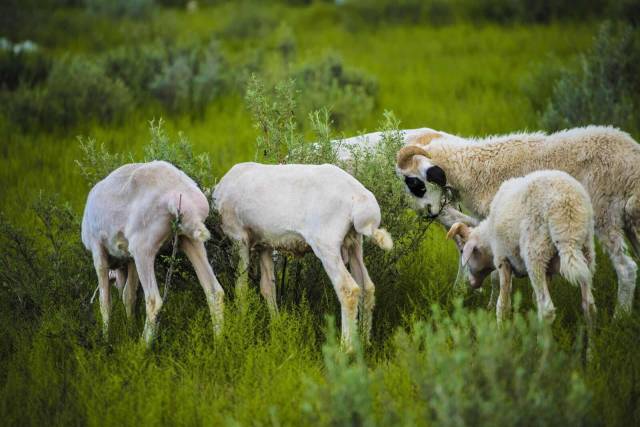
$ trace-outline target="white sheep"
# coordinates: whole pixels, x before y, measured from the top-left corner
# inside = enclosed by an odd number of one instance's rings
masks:
[[[462,254],[462,261],[469,266],[471,287],[479,287],[487,274],[494,269],[498,269],[500,280],[500,292],[496,309],[498,320],[503,319],[510,307],[511,278],[512,272],[519,277],[528,274],[535,294],[539,318],[551,321],[555,318],[555,309],[548,290],[548,283],[552,275],[558,272],[571,283],[581,287],[582,306],[587,324],[591,325],[592,317],[596,309],[591,289],[592,275],[595,269],[594,230],[593,210],[587,193],[580,183],[566,173],[558,171],[536,171],[524,177],[509,179],[502,184],[491,204],[489,216],[473,229],[462,223],[453,224],[447,236],[456,239]]]
[[[224,293],[209,264],[203,243],[210,235],[204,224],[209,212],[208,200],[192,179],[172,165],[161,160],[147,163],[134,163],[121,166],[95,185],[89,193],[82,222],[82,240],[86,248],[91,251],[99,282],[100,302],[104,334],[108,332],[111,303],[109,289],[110,269],[116,270],[112,275],[120,288],[125,280],[122,296],[128,318],[132,315],[139,279],[143,288],[146,304],[146,320],[143,336],[148,344],[154,339],[157,316],[162,305],[154,270],[154,260],[160,248],[172,234],[171,223],[180,212],[181,218],[179,230],[180,246],[191,262],[206,296],[214,326],[214,330],[218,331],[222,323]]]
[[[386,250],[392,249],[392,241],[388,232],[379,228],[381,217],[380,208],[373,194],[348,173],[333,165],[266,165],[254,163],[241,163],[232,167],[215,188],[213,195],[214,206],[220,213],[223,231],[239,245],[239,276],[235,287],[238,293],[247,287],[250,248],[259,250],[261,270],[260,289],[272,313],[277,313],[275,282],[272,254],[274,249],[297,253],[304,253],[310,248],[321,261],[336,291],[341,307],[342,341],[349,349],[352,343],[351,329],[357,318],[359,302],[361,309],[361,325],[366,340],[371,328],[375,289],[363,261],[362,235],[371,237],[378,246]],[[345,262],[349,263],[351,275],[345,266]]]
[[[565,171],[581,183],[591,198],[595,216],[595,234],[611,259],[618,277],[617,312],[630,312],[632,305],[638,266],[628,254],[624,238],[628,238],[636,254],[640,255],[640,158],[640,146],[626,133],[612,127],[588,126],[547,135],[543,133],[517,134],[474,140],[453,139],[445,134],[437,132],[424,140],[412,142],[398,152],[397,169],[407,183],[412,182],[415,202],[434,215],[440,211],[444,183],[456,190],[462,203],[472,214],[482,218],[488,216],[490,204],[501,184],[509,178],[525,175],[536,170],[552,169]],[[456,221],[457,211],[448,208],[446,223]],[[425,182],[436,183],[426,187],[421,195]],[[460,222],[466,220],[460,215]]]

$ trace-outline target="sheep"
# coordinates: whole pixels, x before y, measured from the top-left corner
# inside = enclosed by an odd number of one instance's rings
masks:
[[[210,209],[207,199],[192,179],[169,163],[162,161],[154,161],[147,163],[134,163],[121,166],[95,185],[89,192],[83,216],[81,233],[83,244],[91,252],[99,284],[100,305],[104,336],[108,334],[110,311],[109,279],[113,276],[122,295],[127,317],[132,317],[139,277],[143,289],[146,303],[146,319],[143,336],[148,345],[152,342],[155,334],[157,317],[163,302],[157,286],[154,269],[154,261],[157,253],[163,244],[172,234],[171,222],[180,214],[179,237],[180,246],[191,262],[206,296],[215,331],[219,331],[223,321],[223,301],[224,293],[207,259],[204,243],[211,236],[204,223]]]
[[[400,149],[397,156],[397,171],[413,189],[408,186],[417,204],[436,216],[442,207],[441,199],[446,185],[456,190],[463,205],[475,216],[482,218],[488,214],[491,201],[501,184],[507,179],[543,169],[555,169],[567,172],[582,184],[591,198],[595,217],[595,234],[611,259],[618,277],[617,314],[631,312],[638,266],[628,253],[624,237],[628,238],[636,255],[640,254],[640,146],[626,133],[612,127],[600,126],[588,126],[550,134],[538,133],[522,133],[476,140],[452,139],[445,134],[433,135],[425,142],[415,141]],[[460,213],[449,207],[447,211],[448,217],[443,222],[466,221]],[[421,196],[419,183],[426,187]]]
[[[336,147],[337,159],[342,162],[348,162],[352,160],[352,150],[358,148],[368,150],[375,148],[381,142],[386,132],[374,132],[341,139],[332,140],[332,144]],[[411,129],[399,130],[405,144],[412,142],[424,135],[430,135],[438,132],[428,128],[418,128],[416,129]],[[447,135],[452,138],[457,138],[453,135]]]
[[[311,249],[320,260],[332,283],[341,305],[341,321],[342,343],[350,350],[353,337],[351,329],[357,318],[359,302],[361,309],[361,327],[366,341],[370,336],[375,287],[363,262],[362,235],[371,237],[374,243],[383,249],[391,250],[393,242],[388,232],[379,227],[381,219],[380,209],[374,195],[348,173],[333,165],[266,165],[255,163],[241,163],[234,166],[220,181],[214,189],[213,197],[214,207],[220,212],[222,231],[239,244],[239,274],[236,284],[236,293],[242,293],[247,286],[250,249],[259,250],[261,271],[260,290],[272,314],[277,314],[275,282],[272,251],[279,250],[300,254]],[[344,266],[348,261],[351,273]]]
[[[595,270],[594,225],[593,211],[589,197],[582,185],[566,172],[542,170],[517,178],[508,179],[500,187],[490,206],[490,214],[476,227],[472,228],[463,223],[455,223],[447,233],[447,238],[456,238],[464,262],[469,268],[471,287],[480,287],[486,274],[497,268],[500,279],[500,292],[496,309],[498,320],[502,320],[510,308],[511,275],[522,276],[528,274],[535,294],[539,319],[552,322],[555,317],[555,308],[549,294],[548,285],[551,276],[558,272],[571,283],[581,287],[582,306],[587,324],[591,325],[596,309],[591,289],[592,275]]]

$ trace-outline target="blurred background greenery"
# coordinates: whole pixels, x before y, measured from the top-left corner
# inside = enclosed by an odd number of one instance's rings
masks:
[[[454,289],[456,251],[438,226],[429,227],[408,209],[401,184],[393,175],[394,129],[425,126],[468,137],[540,129],[548,131],[588,124],[612,124],[640,138],[640,3],[636,0],[438,0],[364,1],[4,0],[0,5],[0,372],[0,415],[6,424],[110,424],[349,425],[514,424],[627,425],[640,423],[640,314],[612,321],[616,282],[607,258],[599,255],[595,286],[600,316],[589,363],[583,363],[579,292],[558,279],[551,291],[560,315],[549,333],[527,314],[533,306],[526,281],[518,282],[521,302],[508,329],[497,329],[491,313],[484,310],[488,294]],[[189,265],[181,257],[177,283],[164,309],[159,342],[150,352],[138,344],[144,309],[134,325],[126,325],[121,303],[116,303],[112,334],[106,342],[99,335],[99,312],[88,303],[96,282],[90,259],[79,241],[79,219],[90,184],[124,161],[161,158],[174,162],[207,188],[234,163],[247,160],[276,161],[257,150],[264,130],[282,136],[286,154],[301,144],[383,129],[391,130],[389,142],[373,153],[362,153],[356,176],[375,193],[383,209],[383,222],[396,237],[396,252],[385,256],[368,244],[366,261],[378,286],[373,346],[349,359],[336,349],[334,323],[323,316],[337,313],[337,301],[320,265],[312,256],[277,266],[286,276],[279,285],[282,317],[269,320],[263,303],[254,295],[250,312],[242,314],[233,307],[234,256],[212,213],[208,224],[215,234],[207,249],[228,296],[227,324],[222,338],[213,340],[205,304]],[[332,161],[330,152],[304,152],[293,158],[303,162]],[[167,265],[163,255],[158,262],[159,278]]]

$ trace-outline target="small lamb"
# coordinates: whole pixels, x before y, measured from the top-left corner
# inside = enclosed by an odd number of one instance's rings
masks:
[[[154,269],[155,257],[161,247],[172,235],[171,223],[180,212],[180,246],[191,262],[206,296],[215,331],[219,330],[222,322],[224,293],[208,261],[203,242],[209,239],[210,235],[204,224],[209,212],[208,200],[192,179],[169,163],[162,161],[123,165],[95,185],[89,193],[82,222],[82,240],[86,248],[91,251],[99,282],[100,302],[104,335],[108,333],[110,310],[109,279],[114,276],[118,289],[122,294],[128,318],[132,315],[139,278],[143,288],[146,304],[146,319],[143,336],[148,344],[154,339],[157,317],[163,302],[158,289]]]
[[[558,272],[571,283],[581,287],[582,306],[587,324],[590,325],[596,309],[591,289],[592,277],[595,267],[593,209],[588,195],[580,183],[565,172],[544,170],[532,173],[523,177],[510,179],[502,184],[491,204],[489,215],[474,229],[462,223],[454,223],[446,236],[455,239],[462,253],[463,263],[468,265],[471,287],[479,287],[486,276],[497,267],[500,279],[500,292],[496,309],[498,320],[502,320],[510,308],[511,276],[513,272],[518,278],[528,274],[537,300],[538,317],[552,322],[555,316],[555,308],[549,294],[548,283],[552,275]]]
[[[320,260],[334,287],[341,305],[342,342],[350,349],[352,341],[351,327],[356,321],[359,303],[361,308],[361,325],[365,339],[369,339],[374,301],[374,287],[363,261],[362,235],[370,237],[381,249],[392,249],[392,240],[388,232],[379,228],[381,217],[380,208],[373,194],[353,177],[338,167],[331,165],[266,165],[255,163],[242,163],[234,166],[220,181],[213,193],[214,206],[220,212],[223,231],[239,244],[240,260],[236,292],[243,292],[247,285],[250,248],[259,250],[261,269],[260,289],[272,314],[277,313],[274,269],[272,255],[274,249],[300,254],[311,249]],[[348,261],[351,273],[344,266]]]

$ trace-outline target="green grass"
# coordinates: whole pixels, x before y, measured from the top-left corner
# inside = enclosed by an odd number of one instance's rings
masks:
[[[629,318],[611,320],[615,297],[615,275],[606,257],[599,253],[595,295],[600,314],[589,363],[583,366],[581,340],[582,321],[578,290],[557,279],[550,290],[559,315],[549,334],[532,317],[531,289],[525,280],[516,281],[520,301],[513,322],[497,329],[493,313],[485,311],[488,292],[457,292],[452,286],[457,266],[456,251],[439,226],[432,226],[415,254],[399,258],[391,275],[373,262],[382,258],[374,247],[367,245],[367,261],[377,286],[372,346],[350,360],[339,352],[333,323],[323,316],[339,314],[336,297],[318,263],[311,255],[297,262],[306,283],[297,283],[291,273],[281,296],[282,315],[271,320],[255,286],[244,314],[234,304],[232,279],[221,266],[214,265],[227,294],[226,322],[222,337],[213,337],[204,297],[182,257],[179,275],[163,310],[158,342],[148,351],[139,342],[144,314],[141,292],[135,322],[127,323],[122,304],[116,300],[109,340],[101,338],[98,306],[87,303],[96,284],[90,258],[80,245],[78,221],[88,190],[74,162],[81,155],[76,135],[92,137],[112,151],[140,156],[149,136],[148,121],[163,114],[149,106],[130,115],[120,127],[85,123],[63,133],[19,132],[9,123],[0,123],[0,201],[11,222],[24,228],[26,254],[34,258],[23,264],[1,266],[16,282],[2,282],[3,295],[18,295],[15,300],[0,299],[0,417],[5,425],[326,425],[538,424],[627,425],[640,422],[640,327],[638,310]],[[378,78],[379,103],[369,116],[343,132],[348,135],[378,129],[383,110],[392,110],[406,128],[426,126],[464,135],[481,135],[537,128],[538,117],[527,94],[531,74],[546,64],[571,65],[575,55],[589,46],[596,27],[593,23],[538,26],[384,26],[352,32],[340,25],[334,8],[319,3],[307,8],[281,8],[271,14],[288,22],[297,38],[297,63],[303,63],[330,50],[340,53],[347,65],[357,67]],[[90,54],[126,42],[128,34],[168,36],[181,40],[205,37],[227,26],[233,3],[191,14],[173,10],[160,10],[149,24],[130,21],[114,26],[98,18],[89,20],[78,11],[57,12],[51,22],[69,24],[70,32],[55,31],[49,44],[56,56],[69,52]],[[210,154],[213,177],[220,177],[233,163],[253,159],[257,133],[240,94],[227,94],[210,105],[203,120],[172,116],[164,117],[169,134],[184,132],[196,151]],[[39,190],[69,202],[76,217],[55,223],[53,238],[28,207]],[[225,40],[224,50],[238,62],[264,41],[259,38]],[[25,293],[5,291],[18,284],[36,289]],[[5,233],[2,242],[6,244],[14,234]],[[13,256],[8,244],[1,251]]]

